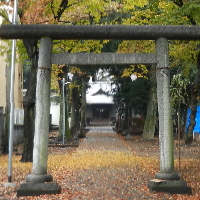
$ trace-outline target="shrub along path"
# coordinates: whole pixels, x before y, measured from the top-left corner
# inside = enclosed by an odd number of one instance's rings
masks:
[[[125,138],[113,132],[112,127],[90,127],[90,131],[87,133],[87,137],[82,140],[78,148],[70,148],[50,147],[49,151],[48,172],[53,176],[54,180],[58,182],[61,187],[61,194],[55,195],[43,195],[39,197],[16,197],[16,189],[28,173],[30,173],[31,167],[31,163],[19,163],[20,156],[14,156],[13,169],[14,182],[18,185],[15,189],[9,188],[4,188],[1,183],[0,189],[0,199],[45,199],[94,200],[106,200],[159,199],[200,199],[198,184],[193,185],[193,179],[189,177],[188,172],[184,172],[184,179],[188,179],[189,184],[194,187],[192,196],[186,195],[173,195],[161,193],[150,192],[147,186],[149,181],[154,178],[155,172],[159,171],[159,165],[158,138],[151,141],[141,141],[141,135],[132,135],[133,140],[124,140]],[[0,164],[0,181],[2,183],[6,182],[6,164]],[[7,156],[0,156],[0,163],[7,162]],[[187,163],[189,168],[191,162]]]

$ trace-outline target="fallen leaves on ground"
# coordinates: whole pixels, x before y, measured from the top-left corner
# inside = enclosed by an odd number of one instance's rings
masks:
[[[124,140],[125,138],[121,136],[116,137],[116,133],[91,133],[89,132],[87,136],[78,148],[67,148],[49,147],[48,169],[48,173],[52,175],[54,179],[61,187],[61,194],[53,195],[42,195],[38,197],[16,197],[16,190],[22,181],[23,183],[27,174],[31,173],[32,163],[20,163],[20,156],[13,155],[13,181],[17,186],[14,188],[7,188],[2,185],[7,182],[7,169],[8,157],[4,155],[0,155],[0,199],[25,199],[29,200],[50,199],[55,199],[90,200],[94,199],[107,200],[111,199],[115,200],[150,199],[188,199],[195,200],[200,199],[200,173],[198,173],[200,164],[200,160],[198,157],[199,148],[196,144],[194,147],[181,147],[182,155],[180,172],[183,179],[187,181],[188,185],[192,187],[193,195],[184,195],[176,194],[172,195],[163,193],[150,192],[147,186],[149,181],[154,178],[155,173],[159,171],[159,152],[158,139],[150,141],[145,141],[141,140],[141,136],[132,135],[133,140]],[[175,168],[178,169],[178,161],[175,156]],[[177,154],[177,149],[175,146],[175,154]],[[190,154],[188,159],[188,154]]]

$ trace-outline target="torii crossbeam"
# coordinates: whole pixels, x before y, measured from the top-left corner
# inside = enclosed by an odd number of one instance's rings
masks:
[[[55,40],[83,39],[86,40],[90,39],[99,40],[107,39],[118,40],[155,40],[162,37],[171,40],[200,40],[200,26],[182,25],[48,25],[37,24],[33,25],[0,25],[0,39],[39,39],[45,36]]]

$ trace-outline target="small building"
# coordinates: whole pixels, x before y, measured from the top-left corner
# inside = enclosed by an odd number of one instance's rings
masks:
[[[86,96],[87,109],[86,114],[86,119],[89,120],[89,119],[94,122],[95,121],[99,120],[106,121],[110,123],[114,121],[116,117],[116,111],[118,107],[118,105],[113,103],[115,102],[113,100],[113,96],[111,93],[111,83],[110,83],[107,81],[98,81],[91,83]]]

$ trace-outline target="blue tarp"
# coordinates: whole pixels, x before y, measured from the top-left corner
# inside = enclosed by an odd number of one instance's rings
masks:
[[[196,124],[193,131],[195,133],[200,133],[200,106],[197,107],[196,119],[195,117]],[[190,118],[191,110],[189,107],[187,114],[186,130],[187,133],[188,131],[188,127],[190,122]]]

